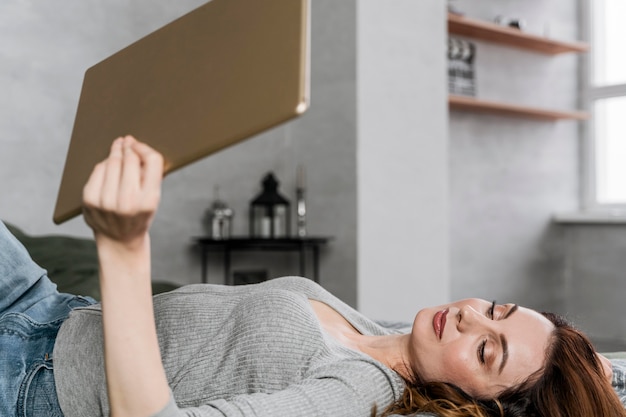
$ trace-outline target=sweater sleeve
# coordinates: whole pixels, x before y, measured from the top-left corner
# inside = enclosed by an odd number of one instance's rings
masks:
[[[397,395],[397,385],[374,363],[357,360],[350,360],[320,370],[316,376],[306,379],[283,390],[272,393],[258,393],[238,395],[228,399],[218,399],[196,407],[177,406],[173,396],[167,406],[152,417],[309,417],[370,417],[375,404],[380,413]]]

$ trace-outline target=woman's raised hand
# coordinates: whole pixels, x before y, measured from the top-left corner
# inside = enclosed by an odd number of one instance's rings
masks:
[[[96,239],[106,237],[130,247],[142,241],[146,236],[157,209],[160,199],[164,162],[162,155],[152,148],[130,136],[117,138],[112,144],[109,157],[95,166],[88,181],[83,190],[83,212],[86,223],[92,228]]]
[[[163,157],[155,150],[130,136],[114,140],[109,156],[95,167],[83,191],[83,211],[86,223],[94,230],[100,267],[99,274],[102,305],[102,317],[104,340],[104,357],[108,397],[112,416],[129,417],[154,415],[165,407],[170,396],[166,375],[162,365],[154,318],[151,291],[150,242],[148,231],[159,203],[163,171]]]

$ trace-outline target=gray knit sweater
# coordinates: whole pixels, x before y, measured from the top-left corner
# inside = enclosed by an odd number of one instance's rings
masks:
[[[303,278],[285,277],[255,285],[231,287],[211,285],[193,285],[154,297],[155,314],[163,363],[173,396],[170,402],[156,417],[210,417],[214,416],[301,417],[369,417],[374,404],[380,410],[402,394],[404,383],[395,372],[364,354],[344,347],[323,331],[308,299],[324,302],[339,312],[362,333],[368,335],[384,335],[395,331],[380,327],[311,281]],[[103,363],[101,313],[98,305],[74,311],[61,328],[54,350],[55,378],[60,405],[66,417],[109,416]]]

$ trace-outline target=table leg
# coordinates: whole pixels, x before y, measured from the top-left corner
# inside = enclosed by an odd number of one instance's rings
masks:
[[[231,261],[230,257],[231,257],[230,251],[228,248],[224,248],[224,283],[227,285],[233,285],[234,283],[232,278],[230,269]]]
[[[314,281],[319,284],[319,250],[318,246],[314,245],[312,248],[313,252],[313,267],[314,271],[313,273]]]
[[[304,241],[303,241],[301,242],[300,243],[300,255],[299,259],[300,267],[299,265],[300,273],[299,271],[300,276],[305,277],[306,277],[306,249]]]
[[[207,263],[208,261],[207,250],[202,244],[201,249],[201,276],[203,284],[208,282],[208,278]]]

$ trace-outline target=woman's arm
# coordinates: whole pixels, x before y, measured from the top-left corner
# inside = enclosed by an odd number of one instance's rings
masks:
[[[86,222],[93,229],[99,256],[104,338],[105,368],[112,417],[144,417],[157,413],[168,403],[170,393],[160,355],[153,312],[151,285],[149,228],[160,200],[160,189],[163,172],[163,158],[158,152],[128,136],[116,140],[112,145],[109,157],[95,167],[83,193],[84,207],[83,211]]]

